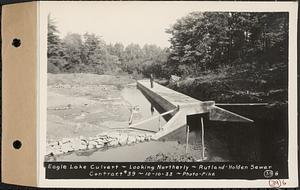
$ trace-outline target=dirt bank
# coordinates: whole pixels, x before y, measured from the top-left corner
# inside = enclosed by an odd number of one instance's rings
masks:
[[[257,150],[261,160],[278,162],[279,163],[287,160],[288,130],[287,116],[288,104],[288,88],[287,90],[288,79],[287,75],[288,69],[287,65],[283,63],[268,65],[257,65],[253,64],[249,65],[236,66],[232,68],[225,68],[212,72],[204,72],[201,76],[192,78],[191,77],[183,78],[177,82],[169,83],[164,84],[173,89],[203,101],[213,100],[217,103],[268,103],[268,106],[219,106],[252,119],[255,121],[255,126],[251,132],[252,134],[251,139],[255,138]],[[235,139],[238,137],[245,136],[245,130],[243,129],[239,132],[231,126],[220,132],[228,138]],[[239,149],[249,149],[249,145],[245,144],[244,148],[239,146]],[[217,126],[223,126],[220,122]],[[236,143],[231,143],[234,147]],[[222,130],[220,127],[216,130]]]

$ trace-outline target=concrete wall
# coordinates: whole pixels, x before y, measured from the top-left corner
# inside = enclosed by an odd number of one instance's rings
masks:
[[[158,104],[166,111],[168,111],[176,108],[176,105],[174,105],[169,102],[163,98],[159,95],[142,85],[141,83],[137,82],[137,87],[141,90],[148,96],[152,99]],[[172,113],[175,114],[175,113],[176,112]]]

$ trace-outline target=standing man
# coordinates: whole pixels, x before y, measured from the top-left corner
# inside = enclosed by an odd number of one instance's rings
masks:
[[[151,88],[153,88],[153,82],[154,78],[152,72],[150,75],[150,80]]]

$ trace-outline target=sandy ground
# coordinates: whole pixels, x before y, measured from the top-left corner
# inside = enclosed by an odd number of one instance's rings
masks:
[[[130,115],[130,105],[122,97],[120,93],[122,88],[126,85],[135,82],[135,81],[127,76],[95,75],[97,74],[48,74],[48,86],[47,109],[47,140],[50,141],[57,140],[66,137],[76,137],[80,136],[87,137],[94,136],[100,132],[112,130],[114,128],[127,128]]]

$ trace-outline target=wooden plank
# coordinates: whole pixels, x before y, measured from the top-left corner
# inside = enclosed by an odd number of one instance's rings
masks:
[[[149,118],[134,124],[133,124],[128,127],[133,128],[137,126],[145,123],[154,119],[158,118],[158,117],[166,115],[171,113],[177,110],[178,109],[174,109],[163,113]]]

